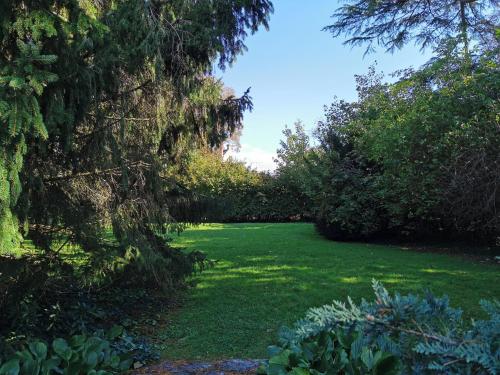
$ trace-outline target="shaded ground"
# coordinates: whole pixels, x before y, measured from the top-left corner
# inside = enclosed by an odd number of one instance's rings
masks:
[[[372,299],[371,283],[372,277],[382,281],[390,291],[423,293],[428,287],[439,295],[448,294],[454,306],[462,306],[467,317],[480,315],[479,299],[500,298],[500,266],[479,263],[473,260],[442,254],[417,252],[392,246],[352,243],[341,243],[325,240],[317,234],[311,224],[297,223],[279,224],[214,224],[189,230],[175,241],[176,246],[205,251],[211,259],[217,260],[216,267],[197,276],[198,286],[191,290],[180,308],[168,315],[166,324],[155,328],[155,335],[165,358],[171,360],[218,360],[228,358],[265,358],[267,346],[276,342],[278,329],[283,325],[288,325],[300,318],[309,307],[330,303],[334,299],[344,300],[350,295],[356,302],[363,298]]]

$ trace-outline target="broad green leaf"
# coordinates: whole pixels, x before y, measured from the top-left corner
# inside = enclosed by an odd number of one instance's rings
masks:
[[[11,359],[3,364],[0,368],[0,375],[18,375],[20,370],[19,361],[18,359]]]
[[[97,366],[98,362],[98,355],[96,352],[92,351],[93,352],[89,352],[86,357],[85,362],[90,368],[94,368]]]
[[[107,336],[106,334],[108,340],[113,340],[120,336],[123,333],[124,329],[122,326],[118,325],[113,325],[113,327],[107,332]]]
[[[40,342],[33,342],[28,344],[28,346],[33,355],[37,358],[41,360],[45,359],[47,355],[47,347],[44,343]]]
[[[131,358],[121,361],[118,369],[121,371],[125,371],[129,369],[130,369],[131,365],[132,367],[133,360],[133,359]]]
[[[257,369],[256,371],[257,375],[267,375],[267,367],[265,363],[261,363]]]
[[[33,357],[33,356],[29,350],[26,349],[21,351],[16,352],[16,357],[21,361],[19,362],[23,362],[31,359],[32,361]]]
[[[282,352],[275,356],[270,358],[269,361],[269,365],[273,364],[287,366],[289,363],[289,357],[292,352],[291,351],[287,349],[288,350],[283,350]]]
[[[296,367],[292,369],[292,371],[288,374],[297,375],[310,375],[310,374],[309,370],[303,368],[297,367]]]
[[[272,346],[268,346],[267,351],[269,357],[273,357],[279,354],[282,350],[283,349],[275,345],[270,345]]]
[[[38,375],[40,371],[40,365],[41,361],[39,360],[32,359],[28,359],[24,361],[23,362],[21,367],[22,373],[24,375]]]
[[[9,85],[10,87],[15,89],[19,89],[22,88],[25,83],[25,81],[23,78],[19,77],[14,77],[10,80]]]
[[[287,374],[287,370],[286,366],[278,364],[272,364],[270,363],[268,367],[268,375],[285,375]]]
[[[61,362],[60,358],[54,357],[50,357],[52,358],[48,359],[42,363],[41,374],[42,375],[48,375],[52,373],[57,370]]]
[[[76,335],[72,337],[71,338],[69,342],[69,343],[72,348],[75,348],[81,346],[85,344],[86,338],[84,335]]]
[[[117,355],[115,354],[111,356],[109,360],[109,366],[113,368],[118,368],[120,364],[120,357]]]
[[[72,351],[65,339],[60,338],[58,338],[54,340],[52,345],[54,352],[66,361],[69,361],[70,357],[71,357]]]

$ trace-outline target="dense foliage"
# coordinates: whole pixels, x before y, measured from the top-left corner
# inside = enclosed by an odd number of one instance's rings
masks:
[[[0,5],[0,342],[20,350],[13,358],[3,358],[0,374],[35,373],[100,373],[124,370],[111,344],[92,335],[134,315],[124,306],[138,300],[144,305],[186,286],[187,277],[211,264],[198,250],[188,254],[169,246],[170,235],[193,223],[205,221],[258,221],[315,220],[320,231],[332,239],[351,240],[385,237],[418,238],[462,238],[492,244],[500,242],[500,153],[500,80],[496,0],[423,1],[351,1],[334,15],[335,23],[327,28],[335,35],[348,34],[352,44],[379,44],[392,51],[413,39],[419,44],[437,46],[436,57],[420,69],[399,72],[394,83],[387,83],[373,70],[357,79],[359,98],[352,103],[337,101],[326,108],[325,119],[318,124],[313,145],[300,122],[284,132],[273,173],[260,173],[224,156],[226,145],[238,139],[245,111],[253,108],[248,90],[239,99],[211,74],[215,63],[222,70],[244,51],[246,34],[267,26],[273,7],[269,0],[145,0],[4,0]],[[352,371],[376,371],[407,362],[408,347],[395,350],[378,340],[363,352],[353,350],[343,332],[327,332],[299,349],[305,354],[318,338],[338,366],[353,366]],[[462,336],[439,331],[430,320],[428,328],[440,338],[435,345],[413,347],[423,357],[444,353],[440,343],[447,343],[452,363],[432,362],[431,366],[456,369],[466,360],[473,370],[490,371],[490,347],[480,347],[485,356],[454,346]],[[476,324],[464,337],[482,341],[494,319]],[[430,299],[448,316],[458,316],[440,300]],[[305,355],[312,361],[323,361],[324,351]],[[294,358],[279,366],[304,367]],[[292,351],[279,353],[279,361],[290,360]],[[83,333],[68,341],[53,338]],[[384,320],[386,336],[395,332]],[[418,309],[410,313],[423,320]]]
[[[196,192],[200,198],[210,209],[206,210],[206,221],[245,220],[252,220],[252,216],[246,217],[251,205],[262,197],[259,193],[264,183],[265,176],[249,169],[242,163],[232,159],[224,160],[221,155],[208,150],[192,154],[187,164],[186,170],[183,176],[183,182],[188,189]],[[251,214],[257,215],[256,211],[252,210]]]
[[[500,143],[500,128],[498,123],[500,78],[497,64],[491,55],[478,57],[470,71],[464,73],[459,70],[461,63],[460,57],[450,52],[417,71],[405,71],[395,84],[383,84],[373,70],[367,77],[358,77],[359,100],[353,103],[337,102],[327,109],[325,121],[319,124],[318,133],[320,148],[329,164],[323,171],[323,182],[319,189],[325,196],[318,205],[318,221],[321,228],[334,238],[359,238],[383,235],[397,235],[418,237],[460,237],[494,243],[500,232],[499,214],[496,203],[500,198],[497,187],[500,182],[498,150]]]
[[[469,45],[471,40],[479,40],[483,43],[488,43],[492,40],[498,21],[497,9],[499,5],[498,0],[429,0],[424,2],[417,0],[398,1],[386,0],[348,0],[333,14],[334,23],[324,28],[336,36],[343,34],[349,37],[344,43],[352,45],[367,45],[367,52],[371,51],[378,45],[391,52],[402,47],[412,41],[423,48],[436,45],[451,36],[459,36],[465,55],[469,54]]]
[[[294,328],[282,330],[279,346],[270,347],[270,359],[260,370],[267,374],[322,374],[326,373],[359,374],[497,374],[500,367],[500,302],[481,301],[482,306],[489,318],[485,320],[474,320],[469,328],[461,319],[461,310],[450,307],[447,297],[437,298],[429,293],[423,298],[414,295],[402,296],[398,294],[391,296],[381,284],[374,280],[373,285],[376,298],[374,302],[363,301],[358,305],[351,300],[346,303],[336,301],[332,304],[309,310],[304,319],[297,322]]]
[[[119,279],[115,277],[103,279],[98,275],[93,275],[97,280],[86,280],[90,273],[83,271],[77,272],[69,265],[55,263],[46,257],[29,255],[20,258],[8,257],[0,257],[0,342],[0,357],[7,358],[9,354],[26,347],[30,342],[37,341],[51,342],[56,338],[68,338],[75,335],[94,336],[100,332],[116,331],[117,324],[126,328],[110,345],[121,353],[127,353],[134,362],[143,363],[157,359],[159,350],[154,343],[146,337],[148,332],[158,324],[158,316],[165,314],[172,304],[172,295],[152,288],[149,277],[128,269],[123,270]],[[75,250],[73,256],[77,256],[80,252]]]
[[[346,34],[353,37],[346,42],[354,44],[368,44],[369,51],[376,43],[392,51],[413,40],[424,46],[435,46],[435,57],[418,70],[409,69],[395,72],[395,83],[385,83],[372,67],[366,76],[357,76],[358,101],[350,102],[337,100],[325,109],[325,119],[319,122],[315,132],[315,144],[311,143],[300,122],[294,130],[286,128],[278,153],[276,172],[266,176],[245,171],[247,184],[239,190],[235,184],[219,182],[231,187],[231,193],[217,194],[218,202],[228,202],[227,220],[286,220],[292,218],[312,218],[321,232],[332,239],[351,240],[382,238],[466,240],[498,246],[500,235],[500,214],[498,210],[500,175],[500,160],[497,151],[500,145],[499,102],[500,82],[498,52],[499,31],[495,29],[497,1],[401,2],[360,0],[343,5],[333,16],[335,23],[326,28],[335,35]]]
[[[356,0],[341,6],[333,16],[334,23],[326,28],[336,36],[343,34],[351,37],[345,42],[354,45],[367,45],[368,52],[378,45],[390,51],[402,47],[412,40],[422,47],[435,46],[435,58],[418,70],[406,70],[396,73],[396,83],[386,85],[373,69],[364,77],[357,77],[358,101],[351,103],[337,101],[326,110],[326,120],[319,123],[317,133],[321,158],[326,162],[317,170],[323,181],[317,186],[316,221],[321,232],[334,239],[350,239],[394,236],[413,237],[419,239],[432,237],[459,238],[498,244],[500,231],[500,215],[497,208],[500,162],[497,152],[500,140],[499,107],[498,0],[405,2]]]

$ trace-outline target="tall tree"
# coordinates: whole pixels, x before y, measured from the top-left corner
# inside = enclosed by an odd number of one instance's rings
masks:
[[[469,52],[470,37],[486,43],[495,32],[495,26],[498,24],[500,0],[347,0],[347,4],[340,7],[332,16],[335,22],[325,28],[332,33],[335,37],[343,34],[349,37],[345,43],[352,45],[362,45],[367,44],[367,52],[373,51],[376,45],[380,46],[391,52],[402,47],[409,42],[413,41],[422,48],[434,45],[447,37],[457,37],[462,42],[466,56]]]
[[[238,98],[223,95],[223,86],[208,76],[215,61],[223,68],[245,50],[244,40],[248,33],[267,25],[272,6],[269,0],[174,1],[92,0],[6,0],[0,6],[0,235],[2,249],[11,248],[19,240],[18,219],[26,233],[38,246],[50,251],[55,240],[65,239],[77,243],[100,259],[106,253],[105,228],[112,226],[121,254],[139,260],[160,281],[170,282],[183,272],[174,259],[183,259],[165,245],[161,238],[167,224],[174,223],[173,205],[180,201],[179,192],[164,171],[175,164],[186,149],[208,144],[215,147],[241,126],[243,112],[252,105],[248,95]],[[169,272],[157,273],[162,267]]]
[[[280,140],[280,146],[276,151],[277,156],[275,160],[276,166],[274,186],[275,191],[285,197],[289,208],[298,211],[296,214],[307,218],[311,216],[311,187],[314,177],[311,173],[311,165],[316,162],[316,153],[310,142],[310,138],[307,134],[303,122],[299,120],[294,123],[293,129],[287,127],[282,131],[284,139]]]

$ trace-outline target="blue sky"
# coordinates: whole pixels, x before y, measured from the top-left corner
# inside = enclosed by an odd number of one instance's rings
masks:
[[[292,126],[297,119],[303,120],[307,130],[311,132],[317,121],[322,118],[324,105],[330,104],[335,96],[348,100],[356,99],[354,75],[366,73],[369,66],[376,61],[378,70],[387,73],[403,68],[420,66],[429,59],[429,52],[422,54],[417,46],[409,45],[404,49],[393,54],[386,53],[382,50],[364,57],[364,47],[351,48],[342,44],[343,38],[334,39],[328,32],[320,30],[331,22],[330,16],[341,2],[334,0],[273,0],[275,11],[271,18],[269,31],[262,29],[245,41],[249,51],[239,57],[235,64],[224,72],[217,71],[216,75],[239,96],[250,86],[255,110],[245,115],[243,134],[241,140],[242,148],[239,154],[232,156],[245,161],[253,167],[261,170],[273,169],[273,157],[282,137],[282,131],[286,125]]]

